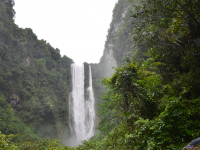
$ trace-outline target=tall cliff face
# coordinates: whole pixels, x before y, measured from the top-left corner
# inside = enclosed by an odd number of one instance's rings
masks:
[[[64,134],[67,135],[68,129],[68,101],[70,86],[70,66],[73,61],[69,58],[67,56],[61,57],[59,49],[54,49],[50,44],[43,40],[38,40],[36,35],[32,31],[31,29],[21,29],[15,24],[13,18],[15,14],[13,9],[14,1],[12,0],[0,0],[0,107],[0,115],[1,123],[0,130],[6,134],[14,133],[12,134],[22,133],[26,136],[33,137],[54,137],[62,139]]]
[[[127,53],[127,52],[132,53],[130,48],[131,42],[130,34],[129,33],[132,28],[132,26],[131,24],[133,20],[132,20],[130,11],[132,11],[133,7],[129,2],[128,0],[119,0],[115,7],[113,11],[113,18],[108,31],[107,39],[105,43],[105,47],[103,55],[100,61],[100,65],[102,63],[109,63],[114,60],[116,64],[115,63],[115,67],[117,66],[119,67],[123,61],[123,57],[128,56]],[[137,0],[134,2],[137,3]]]
[[[133,10],[133,6],[130,4],[129,0],[119,0],[118,3],[117,2],[113,11],[113,15],[109,30],[108,31],[107,39],[105,43],[105,46],[104,51],[99,63],[97,64],[92,64],[93,78],[93,82],[95,94],[96,99],[98,104],[101,103],[101,98],[99,98],[105,90],[105,88],[101,85],[98,84],[101,82],[102,78],[106,77],[107,78],[111,76],[115,71],[113,67],[120,67],[123,63],[126,57],[132,56],[134,54],[135,50],[130,46],[131,44],[131,38],[129,33],[132,28],[132,24],[131,24],[133,20],[131,17],[131,11]],[[139,0],[135,0],[135,3],[138,3]]]

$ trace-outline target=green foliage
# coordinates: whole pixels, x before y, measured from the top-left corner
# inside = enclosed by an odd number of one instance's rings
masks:
[[[199,120],[199,99],[200,95],[199,88],[200,77],[199,66],[199,47],[199,26],[199,8],[200,4],[199,1],[178,0],[162,1],[146,0],[141,3],[139,2],[131,1],[134,6],[132,10],[133,24],[132,32],[130,37],[133,41],[132,48],[137,49],[136,56],[128,60],[119,68],[115,69],[115,73],[108,79],[103,79],[103,84],[107,86],[107,91],[101,98],[105,101],[99,107],[99,114],[101,118],[99,129],[103,133],[104,137],[99,137],[100,140],[94,138],[95,142],[86,143],[85,146],[88,147],[93,146],[93,149],[122,149],[136,149],[140,150],[147,149],[181,149],[187,143],[198,136],[200,127]],[[122,37],[124,33],[123,29],[126,22],[121,24],[121,30],[117,31],[114,41],[118,41],[114,45],[120,44],[112,50],[120,51],[114,55],[119,65],[121,57],[115,56],[123,56],[119,46],[124,45],[126,38]],[[110,35],[108,38],[112,39]]]
[[[46,69],[46,63],[45,59],[41,58],[37,61],[37,63],[39,68],[42,70]]]
[[[110,89],[105,94],[102,98],[106,101],[100,105],[100,113],[103,117],[100,123],[99,129],[103,132],[108,134],[108,136],[104,136],[104,140],[98,141],[98,140],[94,143],[86,144],[85,147],[94,146],[94,149],[98,149],[100,145],[105,149],[146,149],[147,147],[151,147],[151,149],[179,149],[185,145],[189,141],[199,135],[199,131],[200,125],[198,120],[199,112],[199,97],[191,99],[188,99],[188,95],[185,93],[192,92],[194,97],[198,93],[189,90],[191,89],[185,85],[188,84],[186,75],[179,75],[180,80],[175,80],[167,84],[163,84],[163,78],[155,72],[160,64],[156,62],[151,58],[138,65],[140,66],[134,65],[134,62],[129,62],[125,65],[117,69],[114,75],[109,79],[104,79],[103,83],[107,85]],[[132,95],[127,93],[134,89],[134,87],[136,92],[132,91]],[[197,76],[189,79],[199,79]],[[177,94],[176,90],[183,90]],[[128,107],[123,106],[129,102]],[[118,120],[118,122],[114,122],[113,120]]]
[[[13,9],[14,1],[10,0],[4,1],[5,0],[0,0],[0,86],[0,117],[1,121],[0,131],[6,135],[13,134],[19,136],[12,139],[16,142],[28,141],[45,137],[53,137],[62,139],[62,130],[69,129],[68,120],[68,104],[67,100],[69,96],[70,84],[70,66],[73,61],[66,56],[61,57],[59,49],[55,49],[43,40],[38,40],[37,37],[30,28],[22,29],[15,25],[13,19],[15,13]],[[47,130],[42,130],[46,124]]]
[[[18,148],[23,150],[30,149],[36,149],[47,150],[45,149],[51,150],[55,149],[62,150],[69,150],[70,148],[70,147],[62,145],[61,142],[61,141],[54,139],[43,139],[43,140],[28,142],[20,143],[18,146]]]
[[[14,149],[12,150],[19,148],[11,142],[11,140],[13,137],[13,135],[5,135],[1,133],[1,130],[0,133],[0,148],[2,149],[9,150]]]
[[[84,141],[83,144],[71,149],[134,149],[140,150],[151,149],[181,149],[186,143],[199,135],[200,125],[199,120],[200,76],[200,72],[199,68],[200,64],[199,55],[200,46],[199,42],[200,28],[199,10],[200,2],[196,0],[170,0],[166,1],[150,0],[141,1],[131,0],[131,2],[119,0],[113,12],[113,20],[110,27],[105,45],[104,55],[99,64],[91,64],[93,77],[93,85],[96,99],[101,96],[97,101],[99,105],[98,113],[101,120],[99,124],[100,133],[88,141]],[[60,144],[60,141],[47,139],[40,140],[36,133],[41,137],[60,137],[64,127],[68,129],[67,102],[70,86],[70,65],[73,61],[65,55],[62,59],[58,50],[54,48],[43,40],[37,40],[36,36],[31,29],[20,29],[14,23],[12,18],[15,14],[12,8],[14,3],[11,0],[6,3],[0,0],[0,42],[2,46],[0,48],[0,84],[4,86],[0,86],[0,113],[2,121],[0,129],[4,134],[0,134],[2,146],[6,149],[18,148],[25,149],[35,148],[42,149],[70,149]],[[113,55],[119,68],[115,68],[115,72],[111,69],[115,61],[106,62],[106,51],[109,47],[108,44],[113,44]],[[13,107],[13,103],[12,94],[16,94],[19,98],[19,103]],[[101,81],[102,77],[108,77],[102,80],[103,87],[98,85]],[[10,134],[16,134],[11,141],[12,135],[6,136]],[[88,69],[87,63],[84,69]],[[105,91],[103,95],[100,94]]]
[[[9,135],[5,135],[0,132],[0,149],[9,150],[24,150],[31,149],[50,150],[56,149],[63,150],[67,150],[71,149],[71,148],[62,144],[61,145],[61,141],[54,139],[49,139],[37,140],[26,142],[22,142],[17,144],[12,142],[12,139],[16,137],[15,136],[11,134]]]

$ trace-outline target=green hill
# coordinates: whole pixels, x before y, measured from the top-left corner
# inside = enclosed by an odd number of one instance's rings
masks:
[[[13,19],[15,12],[13,9],[14,1],[10,0],[0,0],[0,107],[0,115],[1,121],[0,130],[5,134],[22,134],[27,137],[22,139],[25,140],[38,137],[53,137],[62,139],[69,134],[68,115],[68,97],[70,90],[70,65],[74,61],[66,56],[61,57],[59,49],[54,49],[50,44],[43,40],[38,40],[37,37],[30,28],[22,29],[15,24]]]

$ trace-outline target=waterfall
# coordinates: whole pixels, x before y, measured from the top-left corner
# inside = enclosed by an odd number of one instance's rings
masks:
[[[95,116],[94,101],[94,97],[92,83],[92,79],[91,66],[89,66],[89,88],[88,86],[86,93],[84,90],[84,65],[79,66],[74,64],[71,65],[72,79],[72,92],[70,93],[69,100],[69,121],[71,133],[71,135],[74,135],[76,140],[78,144],[81,144],[81,141],[86,140],[87,140],[93,136],[94,134],[95,129],[94,124]],[[85,97],[85,92],[88,96],[86,100]]]
[[[89,96],[89,97],[86,101],[86,108],[85,106],[86,114],[86,123],[87,133],[86,138],[88,139],[94,135],[95,125],[94,127],[95,117],[94,100],[95,102],[94,97],[92,83],[92,76],[91,67],[89,64],[89,87],[87,89],[87,93]]]

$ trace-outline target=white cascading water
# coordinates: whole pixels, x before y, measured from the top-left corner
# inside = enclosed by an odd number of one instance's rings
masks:
[[[89,86],[87,90],[88,99],[85,99],[84,90],[84,67],[83,65],[79,66],[74,64],[71,65],[72,79],[72,92],[70,93],[69,102],[69,122],[70,126],[71,134],[76,136],[75,137],[76,143],[79,144],[84,140],[88,140],[90,138],[94,135],[95,128],[94,124],[95,118],[94,99],[92,84],[92,79],[91,66],[89,66]]]
[[[85,109],[86,113],[86,129],[87,133],[86,138],[87,139],[91,138],[94,134],[95,128],[95,114],[94,103],[95,101],[93,92],[92,81],[92,76],[91,67],[89,64],[89,86],[87,90],[87,93],[89,97],[86,101]]]

